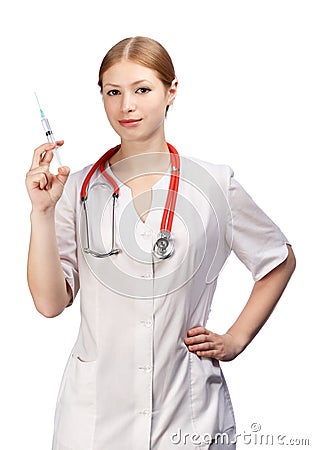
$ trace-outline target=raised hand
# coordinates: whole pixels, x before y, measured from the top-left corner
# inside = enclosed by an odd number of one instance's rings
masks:
[[[46,143],[35,149],[30,170],[26,173],[26,185],[28,193],[32,203],[33,210],[44,212],[54,207],[61,196],[66,182],[70,172],[70,169],[66,166],[58,168],[58,173],[57,175],[50,173],[50,164],[53,158],[53,150],[57,145],[61,147],[65,141],[58,141],[54,144]]]

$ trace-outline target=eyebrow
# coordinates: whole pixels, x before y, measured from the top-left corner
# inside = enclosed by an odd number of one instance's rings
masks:
[[[139,80],[132,83],[131,82],[131,86],[135,86],[135,85],[143,83],[147,83],[152,84],[149,80],[142,79],[144,80]],[[107,86],[116,87],[120,87],[120,85],[113,83],[107,83],[103,85],[103,88]]]

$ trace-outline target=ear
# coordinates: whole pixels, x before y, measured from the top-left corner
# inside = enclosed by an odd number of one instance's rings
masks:
[[[177,94],[178,82],[177,78],[173,78],[175,79],[173,80],[171,86],[168,91],[168,106],[169,106],[173,104]]]

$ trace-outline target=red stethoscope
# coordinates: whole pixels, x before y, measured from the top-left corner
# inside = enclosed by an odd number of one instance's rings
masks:
[[[116,248],[115,241],[115,217],[114,213],[117,200],[119,196],[119,188],[116,182],[105,170],[105,163],[122,147],[119,145],[107,151],[91,168],[83,182],[81,189],[81,199],[85,216],[86,234],[86,242],[87,246],[84,248],[84,252],[98,258],[102,258],[118,254],[121,250]],[[110,183],[113,188],[112,219],[112,245],[111,250],[107,253],[98,252],[90,248],[90,241],[89,224],[87,203],[89,183],[93,175],[98,168],[99,168],[104,178]],[[168,148],[170,152],[171,164],[171,174],[167,197],[159,232],[155,243],[151,252],[159,259],[165,259],[171,256],[174,252],[174,244],[171,234],[180,176],[180,161],[179,154],[173,146],[167,143]]]

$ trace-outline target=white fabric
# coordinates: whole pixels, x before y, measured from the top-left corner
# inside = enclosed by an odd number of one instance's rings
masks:
[[[121,184],[116,210],[117,245],[123,252],[109,258],[98,259],[84,253],[82,248],[86,243],[84,218],[80,198],[80,188],[89,168],[72,175],[57,206],[56,227],[60,255],[65,275],[75,297],[80,288],[81,320],[78,336],[66,366],[57,401],[53,450],[132,450],[209,449],[209,444],[202,439],[209,434],[213,437],[218,433],[226,433],[231,440],[235,435],[235,422],[229,393],[218,361],[200,357],[189,351],[183,341],[190,327],[206,325],[218,275],[232,249],[252,273],[257,281],[287,257],[286,238],[279,229],[255,204],[233,177],[233,171],[227,166],[215,165],[189,157],[181,157],[181,176],[173,229],[175,252],[171,258],[161,261],[152,258],[151,250],[159,230],[169,183],[169,173],[165,174],[152,188],[152,206],[145,223],[140,220],[132,202],[131,189]],[[112,189],[98,172],[90,185],[88,200],[91,240],[95,250],[111,249]],[[114,176],[111,169],[107,164],[107,172]],[[200,437],[191,439],[196,432]]]

